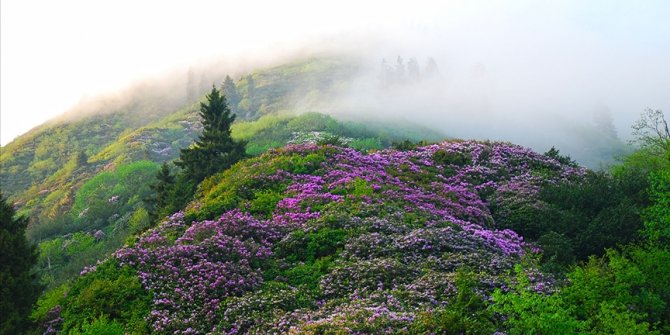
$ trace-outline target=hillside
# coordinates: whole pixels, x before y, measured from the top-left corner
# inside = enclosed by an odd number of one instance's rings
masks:
[[[38,127],[2,148],[0,179],[3,193],[18,207],[20,214],[31,218],[27,236],[40,244],[41,254],[39,271],[50,288],[79,273],[83,267],[103,258],[121,245],[128,236],[143,229],[150,223],[143,202],[151,193],[149,186],[153,182],[160,163],[169,162],[177,158],[181,149],[189,146],[202,131],[195,101],[189,101],[187,93],[170,97],[176,88],[159,86],[154,88],[145,86],[131,90],[131,94],[77,107],[70,114],[82,113],[77,117],[70,115]],[[338,120],[322,114],[301,112],[319,108],[318,102],[329,100],[356,71],[355,60],[320,58],[299,61],[250,73],[235,82],[234,87],[240,98],[237,104],[231,106],[237,113],[239,121],[233,126],[233,137],[248,141],[247,152],[252,156],[289,143],[306,143],[337,136],[352,147],[365,150],[389,147],[393,142],[426,140],[437,141],[445,135],[413,124],[398,125],[391,122],[364,123]]]
[[[562,257],[579,255],[580,248],[591,248],[608,238],[615,238],[596,249],[595,254],[637,236],[635,219],[617,227],[618,217],[610,216],[612,209],[622,214],[633,207],[627,198],[614,198],[597,190],[605,184],[614,195],[621,190],[621,181],[639,181],[629,165],[624,179],[608,179],[582,168],[554,152],[543,155],[509,143],[465,141],[452,141],[404,150],[382,150],[369,153],[330,145],[290,145],[241,162],[201,183],[197,196],[187,207],[131,239],[108,259],[83,271],[78,279],[52,290],[41,299],[32,315],[46,333],[173,334],[523,334],[543,329],[550,333],[666,334],[668,330],[667,284],[670,255],[653,223],[667,215],[666,201],[670,174],[650,174],[652,206],[644,235],[649,244],[631,245],[621,251],[610,250],[601,258],[590,257],[587,263],[554,272]],[[607,216],[583,224],[577,216],[594,213]],[[604,229],[593,235],[569,235],[572,230]],[[588,206],[556,212],[568,201]],[[523,236],[508,228],[515,226],[526,232]],[[539,239],[531,232],[550,231]]]
[[[446,142],[409,151],[381,151],[367,155],[355,150],[329,146],[299,145],[272,151],[234,166],[230,170],[206,180],[201,186],[201,196],[183,212],[175,214],[127,245],[95,270],[90,270],[69,289],[67,296],[50,302],[61,304],[64,331],[76,330],[84,312],[92,318],[105,314],[108,322],[122,324],[132,332],[183,333],[221,332],[258,333],[281,332],[304,333],[340,332],[346,328],[370,334],[409,328],[426,313],[446,308],[456,293],[462,275],[474,276],[468,284],[475,289],[475,296],[484,299],[497,287],[505,285],[509,271],[534,247],[493,220],[490,207],[493,200],[513,196],[509,190],[522,190],[529,200],[542,185],[579,178],[586,172],[520,147],[502,143]],[[551,290],[551,278],[534,273],[533,284]],[[107,284],[133,287],[105,298]],[[100,306],[129,311],[121,315],[108,315]]]
[[[159,170],[180,171],[171,163],[204,132],[198,112],[201,89],[182,84],[183,94],[165,98],[176,86],[145,86],[129,95],[86,103],[70,114],[39,127],[2,148],[1,190],[29,221],[27,236],[39,246],[36,274],[46,289],[31,316],[36,333],[101,334],[207,334],[286,334],[525,334],[529,333],[640,334],[670,334],[668,232],[668,187],[667,134],[657,138],[659,125],[665,124],[662,111],[646,110],[638,124],[641,148],[610,170],[590,171],[552,147],[545,155],[508,142],[444,140],[446,135],[390,114],[381,119],[366,115],[328,114],[337,99],[349,94],[359,70],[353,58],[311,58],[244,74],[237,79],[218,78],[237,120],[232,126],[232,138],[244,141],[247,158],[222,172],[194,182],[174,178],[165,187],[182,198],[156,212],[152,200]],[[398,82],[392,90],[382,87],[377,91],[381,107],[398,102],[411,83]],[[600,154],[620,140],[580,127]],[[192,168],[204,171],[199,160]]]
[[[79,182],[105,169],[109,169],[108,164],[128,163],[140,159],[147,159],[159,162],[175,158],[180,148],[188,146],[198,134],[197,105],[198,96],[203,93],[186,95],[180,90],[160,84],[153,86],[147,84],[129,89],[129,93],[109,96],[83,103],[59,118],[36,128],[13,141],[3,148],[0,162],[3,168],[0,174],[4,192],[8,194],[11,200],[21,207],[22,213],[37,219],[43,217],[53,220],[59,213],[50,213],[71,202],[72,194],[63,190],[80,187],[74,181]],[[240,119],[254,119],[261,115],[281,110],[296,112],[293,97],[311,95],[316,99],[323,98],[318,92],[324,95],[332,94],[333,87],[352,76],[351,63],[345,60],[335,61],[328,59],[310,59],[255,72],[243,77],[236,82],[241,98]],[[53,198],[67,198],[58,205],[44,198],[54,191],[65,193]],[[212,82],[222,83],[223,77]],[[308,108],[313,105],[300,103]],[[329,78],[320,81],[314,78]]]

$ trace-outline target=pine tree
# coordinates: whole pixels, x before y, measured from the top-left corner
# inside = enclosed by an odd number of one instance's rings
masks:
[[[406,71],[403,58],[399,56],[397,58],[396,67],[395,72],[396,70],[396,83],[399,84],[405,84],[406,78]]]
[[[37,274],[31,270],[37,261],[37,255],[36,248],[27,241],[25,234],[27,219],[23,217],[17,217],[13,207],[4,198],[0,191],[0,334],[20,334],[25,333],[29,325],[28,316],[41,291],[41,286],[38,281]]]
[[[419,65],[418,61],[414,58],[410,58],[407,64],[407,69],[408,77],[411,82],[418,82],[420,79],[420,72]]]
[[[222,91],[228,103],[228,105],[232,113],[239,116],[239,111],[238,106],[241,100],[241,97],[237,89],[235,84],[230,76],[227,75],[223,83],[222,87]]]
[[[150,217],[152,221],[165,214],[170,214],[164,212],[168,209],[174,188],[175,178],[171,171],[168,163],[163,163],[156,176],[157,182],[149,186],[155,193],[149,198],[144,201],[148,204]]]
[[[211,92],[206,96],[207,102],[201,104],[200,113],[204,130],[194,145],[181,151],[180,158],[175,164],[183,169],[184,176],[196,185],[209,176],[226,169],[245,157],[245,146],[246,142],[233,140],[230,127],[235,119],[235,115],[231,113],[224,96],[220,94],[219,90],[213,87]]]
[[[430,79],[434,79],[438,77],[439,77],[439,72],[437,64],[435,60],[431,57],[429,57],[427,61],[427,64],[425,70],[424,69],[425,78]]]

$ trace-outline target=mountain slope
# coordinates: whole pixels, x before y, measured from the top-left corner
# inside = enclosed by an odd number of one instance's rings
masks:
[[[19,209],[19,213],[30,218],[29,237],[41,245],[39,268],[46,283],[52,287],[76,275],[83,267],[94,263],[122,245],[125,238],[151,224],[143,202],[151,193],[149,186],[160,163],[172,161],[178,157],[180,149],[189,146],[201,132],[197,102],[189,99],[183,87],[175,85],[139,86],[126,95],[88,103],[77,108],[79,115],[72,111],[70,115],[36,128],[4,147],[0,158],[2,190]],[[371,125],[350,121],[340,121],[322,114],[297,112],[318,108],[324,102],[330,100],[356,72],[356,61],[351,59],[313,58],[257,71],[241,77],[234,86],[241,100],[230,107],[238,112],[238,121],[233,127],[233,136],[248,141],[247,153],[254,155],[291,143],[315,142],[337,136],[342,141],[357,149],[379,149],[404,140],[440,140],[443,134],[410,124],[398,125],[386,122],[377,122]]]
[[[349,332],[372,333],[397,332],[418,333],[428,314],[446,312],[461,294],[468,294],[473,302],[487,298],[495,287],[503,287],[510,279],[509,272],[533,247],[511,230],[499,229],[491,214],[491,206],[508,197],[532,199],[544,185],[582,177],[584,170],[561,164],[556,160],[510,144],[453,141],[406,151],[387,150],[367,154],[351,149],[330,146],[298,145],[276,150],[242,162],[202,183],[199,197],[182,212],[178,212],[115,253],[113,257],[41,303],[38,315],[44,323],[70,332],[97,323],[131,332],[180,333],[334,333]],[[530,267],[532,282],[538,291],[551,290],[552,281]],[[482,332],[494,332],[483,318],[478,326]]]

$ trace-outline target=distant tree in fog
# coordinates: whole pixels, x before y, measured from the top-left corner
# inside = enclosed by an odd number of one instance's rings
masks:
[[[420,79],[420,72],[419,65],[418,61],[414,58],[410,58],[407,64],[407,70],[408,78],[410,82],[418,82]]]
[[[406,78],[406,72],[403,58],[399,56],[397,57],[396,66],[395,76],[396,78],[396,83],[400,84],[405,82]]]
[[[227,75],[222,85],[222,91],[228,103],[228,105],[232,113],[238,115],[240,114],[238,106],[241,100],[241,97],[231,77]]]
[[[593,116],[596,128],[609,139],[617,139],[618,137],[616,129],[613,123],[612,115],[610,111],[607,107],[603,105],[599,105],[596,109]]]
[[[429,57],[427,61],[427,64],[424,73],[424,77],[428,79],[431,79],[439,76],[439,71],[438,66],[435,60],[431,57]]]

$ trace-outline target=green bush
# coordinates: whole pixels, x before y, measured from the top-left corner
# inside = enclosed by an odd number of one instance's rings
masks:
[[[502,324],[509,335],[540,334],[579,334],[585,325],[573,316],[570,309],[566,307],[559,295],[547,295],[535,292],[530,286],[530,282],[523,272],[521,265],[517,265],[515,269],[517,274],[517,283],[510,292],[504,292],[497,288],[492,296],[493,303],[490,307],[491,311],[502,315],[503,320]]]
[[[538,243],[545,251],[544,261],[546,269],[550,269],[554,272],[561,271],[576,261],[586,260],[591,255],[602,255],[606,249],[640,240],[639,230],[644,226],[639,212],[648,204],[647,197],[643,195],[645,185],[644,176],[636,174],[620,175],[611,175],[604,172],[589,172],[579,181],[567,181],[557,185],[546,185],[540,189],[538,200],[519,196],[515,193],[500,196],[504,199],[493,205],[492,213],[498,227],[511,229],[524,236],[527,240]]]
[[[107,316],[103,315],[101,317],[95,320],[90,323],[83,324],[81,332],[75,331],[71,332],[74,334],[89,335],[121,335],[125,334],[123,325],[119,324],[118,322],[110,321]]]
[[[455,284],[458,293],[447,301],[446,307],[441,307],[429,312],[424,312],[419,315],[412,325],[409,331],[410,334],[442,334],[449,335],[472,334],[492,334],[495,330],[492,313],[486,308],[487,304],[483,298],[476,291],[478,283],[475,274],[466,270],[460,270],[457,272]]]
[[[670,289],[667,285],[670,280],[670,251],[653,247],[630,247],[621,252],[610,250],[601,258],[591,257],[587,263],[577,267],[567,275],[568,283],[552,294],[535,292],[521,266],[517,265],[517,282],[509,293],[498,289],[493,293],[493,303],[489,308],[502,316],[501,326],[510,334],[657,334],[670,332],[670,309],[667,303],[670,296]]]
[[[105,325],[110,325],[111,329],[115,329],[116,325],[124,325],[125,331],[133,333],[144,333],[148,331],[144,318],[150,311],[150,296],[142,287],[135,271],[128,266],[120,267],[116,260],[108,260],[98,266],[97,270],[81,277],[73,284],[67,294],[62,315],[64,320],[63,327],[63,332],[74,331],[72,332],[92,330]]]
[[[251,202],[249,210],[253,214],[262,215],[269,218],[274,211],[277,204],[280,200],[284,198],[284,195],[275,191],[271,190],[265,190],[254,193],[254,198]]]

